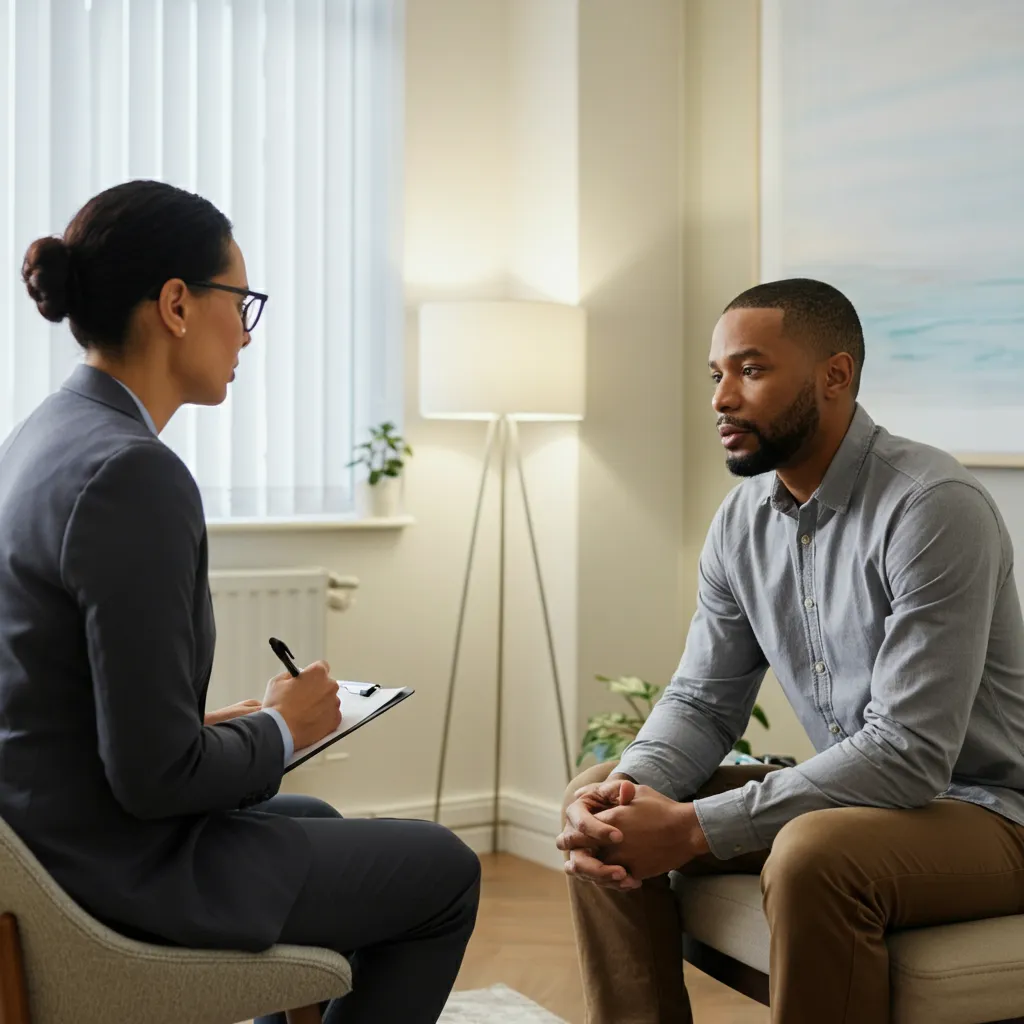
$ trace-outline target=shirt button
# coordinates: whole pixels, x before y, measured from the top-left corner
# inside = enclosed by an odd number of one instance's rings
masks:
[[[809,598],[805,598],[804,603],[805,608],[809,609],[813,608],[815,603],[812,598],[808,597]]]
[[[740,845],[735,845],[733,848],[733,852],[738,854],[742,852],[744,848]]]
[[[826,670],[825,662],[819,661],[814,664],[814,669],[817,674],[823,674]]]
[[[840,731],[840,727],[836,724],[832,724],[829,728],[830,734],[837,735]]]
[[[811,537],[806,534],[800,538],[803,545],[806,546],[810,545],[811,541]]]

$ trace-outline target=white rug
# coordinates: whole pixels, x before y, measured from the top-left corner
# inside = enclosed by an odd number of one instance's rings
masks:
[[[452,993],[438,1024],[567,1024],[562,1020],[519,993],[499,983],[487,989]]]

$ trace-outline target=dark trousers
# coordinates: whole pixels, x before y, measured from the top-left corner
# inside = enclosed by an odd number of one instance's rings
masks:
[[[383,819],[343,819],[330,805],[311,797],[282,794],[252,809],[287,815],[298,820],[308,834],[313,852],[310,872],[280,936],[280,942],[329,948],[349,957],[353,970],[353,991],[322,1006],[324,1024],[434,1024],[440,1015],[457,976],[475,922],[479,896],[480,867],[476,855],[449,830],[431,822]],[[284,1024],[284,1013],[258,1019],[254,1024]]]

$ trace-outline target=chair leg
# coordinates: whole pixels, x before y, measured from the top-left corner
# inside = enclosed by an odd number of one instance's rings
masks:
[[[10,913],[0,914],[0,1024],[31,1024],[31,1020],[21,944],[15,916]]]

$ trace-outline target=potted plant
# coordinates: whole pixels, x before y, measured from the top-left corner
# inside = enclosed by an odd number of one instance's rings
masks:
[[[625,676],[614,678],[598,675],[597,679],[608,686],[609,690],[622,696],[631,709],[631,713],[615,712],[603,712],[590,717],[576,763],[578,767],[588,754],[593,754],[598,763],[619,757],[636,736],[660,695],[661,688],[636,677]],[[751,714],[765,729],[769,729],[769,722],[762,708],[755,703]],[[732,748],[741,754],[751,755],[751,747],[746,739],[738,739]]]
[[[357,484],[356,503],[358,516],[365,518],[390,518],[400,514],[400,478],[407,458],[413,456],[413,450],[396,431],[395,423],[387,421],[370,429],[370,439],[354,448],[352,460],[347,468],[358,466],[365,468],[365,475]]]

